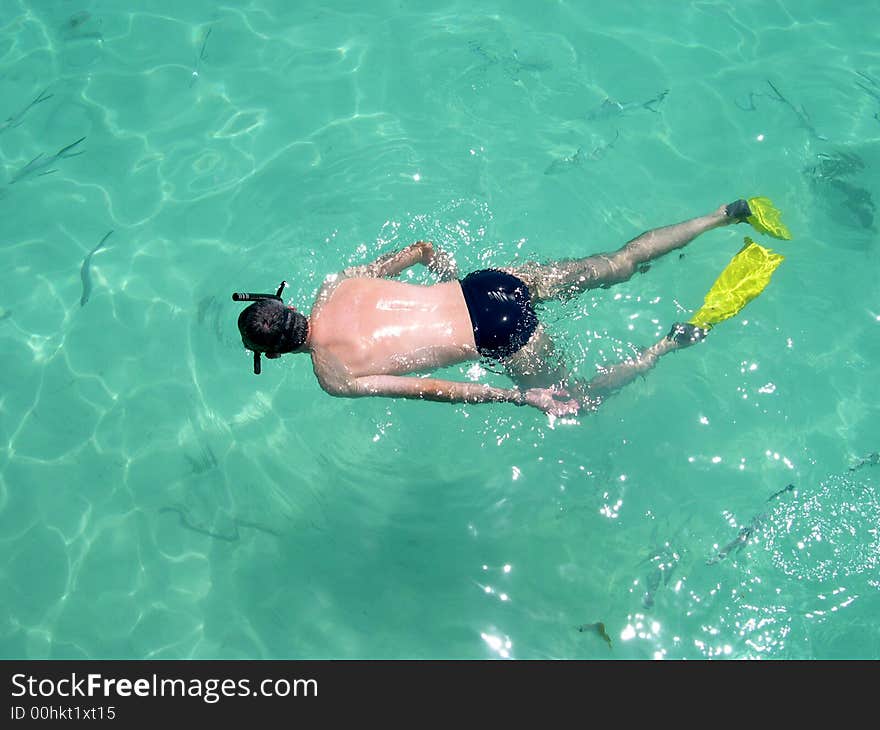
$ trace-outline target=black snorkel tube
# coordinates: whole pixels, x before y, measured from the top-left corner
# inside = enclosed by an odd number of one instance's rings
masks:
[[[282,281],[275,294],[261,293],[233,292],[232,296],[232,300],[238,302],[251,302],[260,300],[273,299],[279,301],[283,301],[281,294],[287,285],[287,281]],[[260,351],[254,349],[254,374],[259,375],[261,371]]]

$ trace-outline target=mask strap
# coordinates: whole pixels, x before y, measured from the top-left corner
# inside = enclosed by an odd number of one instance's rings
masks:
[[[287,285],[287,281],[282,281],[275,294],[261,293],[235,292],[232,295],[232,301],[255,301],[268,299],[272,299],[282,301],[282,292]]]

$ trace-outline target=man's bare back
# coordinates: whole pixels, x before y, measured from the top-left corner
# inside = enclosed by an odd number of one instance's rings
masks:
[[[308,343],[319,374],[321,359],[335,359],[353,377],[369,375],[397,375],[433,369],[478,358],[470,317],[458,281],[422,286],[386,279],[356,277],[340,278],[329,285],[312,310]]]

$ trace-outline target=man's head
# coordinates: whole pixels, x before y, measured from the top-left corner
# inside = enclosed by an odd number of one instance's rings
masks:
[[[308,319],[291,307],[286,306],[279,300],[272,298],[257,300],[240,313],[238,320],[238,326],[244,346],[255,353],[255,372],[259,372],[259,353],[263,353],[270,359],[278,358],[283,354],[295,351],[305,344],[308,334]]]

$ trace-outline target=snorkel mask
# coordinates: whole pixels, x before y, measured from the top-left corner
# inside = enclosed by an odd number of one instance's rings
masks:
[[[232,300],[238,302],[253,302],[261,300],[275,300],[283,304],[282,293],[287,284],[287,281],[282,281],[275,294],[236,292],[232,294]],[[252,350],[254,358],[253,362],[254,374],[258,376],[261,372],[261,367],[260,354],[265,350],[260,350],[257,346],[245,339],[244,334],[242,336],[245,347]],[[266,352],[267,358],[272,359],[280,357],[280,353]]]

